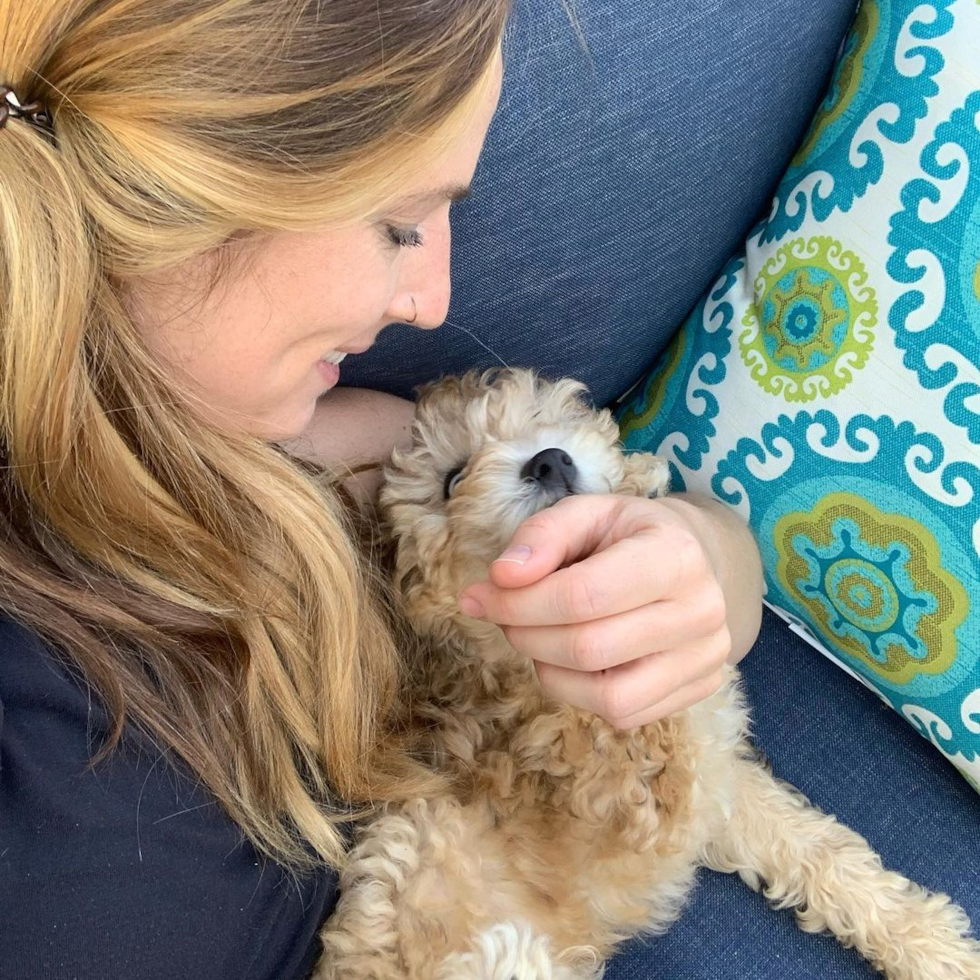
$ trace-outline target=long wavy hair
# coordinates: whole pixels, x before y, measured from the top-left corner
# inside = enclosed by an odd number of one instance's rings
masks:
[[[396,725],[401,658],[397,623],[380,577],[358,543],[349,509],[329,476],[257,437],[216,430],[192,411],[193,399],[147,351],[123,299],[126,284],[194,256],[217,257],[208,290],[234,267],[232,243],[282,231],[310,230],[370,213],[399,194],[409,176],[459,132],[484,94],[507,14],[506,0],[0,0],[0,77],[23,101],[41,99],[52,109],[56,140],[21,120],[10,119],[0,140],[0,610],[43,637],[101,697],[113,722],[98,758],[113,748],[132,725],[189,765],[261,851],[295,867],[344,858],[341,828],[354,804],[400,799],[428,791],[434,778],[415,761],[407,734]]]

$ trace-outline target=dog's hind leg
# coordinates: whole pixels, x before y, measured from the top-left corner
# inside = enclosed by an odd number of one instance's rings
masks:
[[[323,954],[313,974],[313,980],[402,980],[406,973],[402,957],[396,902],[408,881],[418,873],[420,862],[420,833],[415,823],[403,814],[383,816],[369,826],[352,852],[348,863],[340,875],[341,898],[320,936],[323,946]]]
[[[812,806],[794,787],[773,777],[759,761],[739,757],[733,813],[723,834],[706,848],[702,863],[716,870],[738,873],[753,889],[760,889],[777,908],[795,907],[800,928],[811,932],[829,930],[846,946],[852,946],[891,980],[980,980],[980,943],[966,935],[970,926],[965,912],[944,895],[931,893],[897,873],[886,870],[863,837]]]

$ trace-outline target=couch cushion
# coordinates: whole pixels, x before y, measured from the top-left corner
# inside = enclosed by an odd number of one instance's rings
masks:
[[[707,491],[741,511],[755,531],[765,561],[767,602],[807,632],[814,644],[872,687],[980,787],[980,52],[980,4],[975,0],[864,0],[847,39],[825,100],[777,191],[768,214],[704,296],[647,380],[624,399],[620,416],[627,448],[660,451],[672,460],[676,486]]]

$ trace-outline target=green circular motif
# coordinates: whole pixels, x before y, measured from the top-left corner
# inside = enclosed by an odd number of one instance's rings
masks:
[[[873,328],[877,321],[877,302],[863,263],[836,240],[826,235],[794,240],[781,247],[766,263],[754,282],[754,303],[750,304],[743,318],[745,329],[739,338],[739,351],[754,380],[767,392],[781,394],[788,402],[805,402],[840,391],[852,380],[853,372],[864,366],[873,347]]]
[[[978,195],[970,213],[966,217],[965,224],[962,229],[962,238],[958,263],[958,278],[960,279],[963,310],[966,315],[967,323],[980,335],[980,195]]]
[[[891,628],[898,616],[901,607],[899,597],[895,587],[879,567],[869,561],[851,558],[837,561],[825,571],[825,580],[828,597],[835,607],[847,620],[860,629],[881,631]]]

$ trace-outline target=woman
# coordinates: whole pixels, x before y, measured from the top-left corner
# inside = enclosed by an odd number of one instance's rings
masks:
[[[8,107],[0,144],[3,514],[0,691],[3,707],[0,836],[0,974],[19,976],[307,976],[317,953],[315,934],[334,901],[332,868],[343,860],[343,823],[359,803],[417,796],[433,785],[397,725],[398,646],[379,581],[357,547],[345,496],[328,472],[359,500],[370,499],[377,482],[348,475],[354,464],[383,459],[404,437],[411,404],[375,391],[337,389],[339,354],[357,355],[392,321],[437,328],[448,308],[449,203],[466,194],[499,95],[506,0],[432,0],[424,4],[263,0],[117,0],[34,3],[28,13],[0,2],[0,78]],[[595,710],[624,728],[652,720],[712,693],[723,661],[743,656],[759,631],[761,578],[751,536],[729,512],[692,498],[629,502],[573,498],[521,527],[506,561],[460,598],[464,611],[499,623],[555,696]]]

